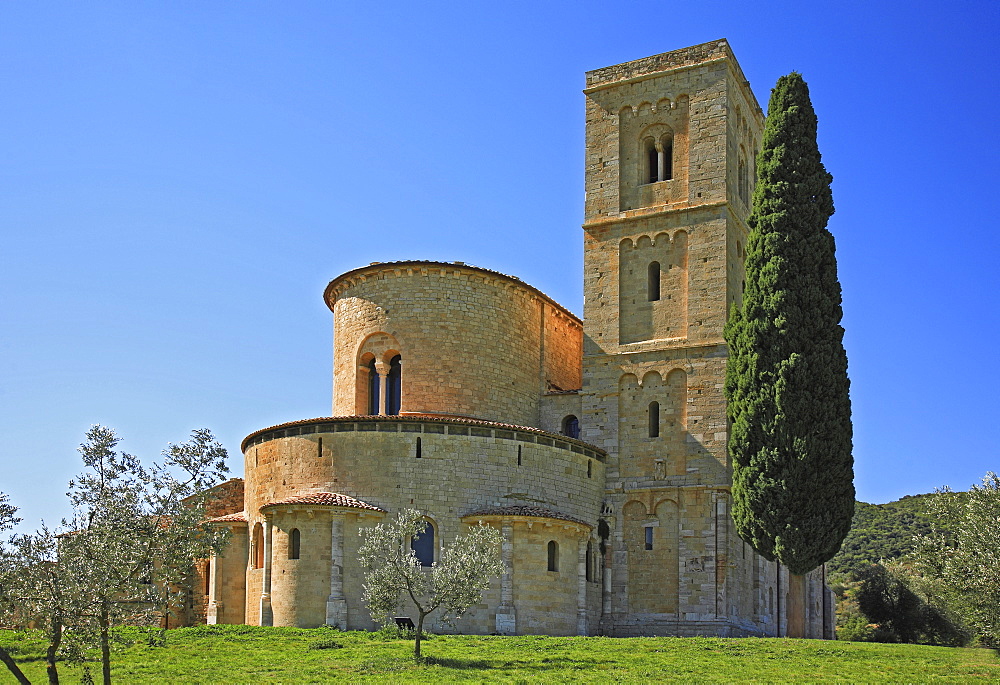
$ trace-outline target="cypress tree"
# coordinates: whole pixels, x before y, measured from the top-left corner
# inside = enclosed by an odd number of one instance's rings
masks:
[[[729,448],[733,472],[733,516],[738,534],[764,557],[785,564],[792,574],[804,574],[835,556],[850,527],[854,504],[852,437],[847,360],[843,344],[841,290],[837,275],[834,238],[825,226],[834,210],[830,185],[832,178],[823,165],[816,141],[817,122],[806,84],[798,72],[780,78],[772,92],[757,165],[758,181],[753,194],[745,262],[746,284],[741,308],[734,304],[726,330],[729,353],[725,386],[731,429]]]

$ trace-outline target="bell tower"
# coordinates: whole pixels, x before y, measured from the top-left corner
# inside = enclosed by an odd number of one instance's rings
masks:
[[[585,309],[581,438],[604,447],[609,455],[604,516],[610,532],[604,590],[603,631],[613,635],[648,634],[721,635],[776,634],[778,629],[773,599],[768,610],[767,590],[778,582],[776,565],[759,558],[732,530],[730,511],[731,472],[726,449],[728,430],[723,389],[727,352],[723,331],[730,305],[741,297],[753,159],[763,127],[763,114],[726,41],[720,40],[586,73],[586,177],[584,273]]]

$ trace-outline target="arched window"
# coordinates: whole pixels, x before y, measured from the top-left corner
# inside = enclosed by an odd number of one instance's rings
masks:
[[[659,403],[653,400],[648,407],[648,433],[650,438],[654,438],[659,437],[660,429],[660,410]]]
[[[289,533],[288,546],[288,559],[300,559],[300,530],[294,527]]]
[[[376,368],[376,362],[374,358],[368,363],[368,415],[379,415],[380,393],[380,380],[378,372]]]
[[[649,264],[647,272],[647,297],[648,301],[656,301],[660,300],[660,288],[661,268],[659,262],[655,261]]]
[[[564,418],[562,424],[562,434],[572,438],[579,438],[580,431],[578,418],[574,415],[569,415]]]
[[[653,138],[646,138],[645,143],[646,165],[647,169],[646,180],[649,183],[656,183],[659,179],[659,167],[658,152]]]
[[[252,568],[262,568],[264,564],[264,548],[263,529],[260,523],[254,524],[251,546]]]
[[[410,545],[421,565],[425,567],[429,567],[433,565],[435,548],[435,533],[433,525],[426,521],[423,532],[411,538]]]
[[[548,541],[547,550],[547,570],[551,572],[558,572],[559,568],[558,542],[554,541]]]
[[[659,180],[663,181],[672,179],[672,159],[673,155],[672,136],[666,135],[660,139],[660,151],[658,160],[659,164]]]
[[[398,415],[400,411],[401,401],[401,359],[400,355],[396,355],[390,361],[390,366],[386,383],[386,414],[391,415]]]
[[[642,170],[641,183],[654,183],[673,179],[673,133],[667,132],[656,138],[652,136],[647,137],[642,140]]]
[[[586,550],[585,580],[589,582],[593,582],[595,574],[593,567],[594,566],[593,559],[593,542],[588,540]]]
[[[748,182],[746,163],[741,153],[738,164],[738,194],[744,205],[748,204],[747,192]]]

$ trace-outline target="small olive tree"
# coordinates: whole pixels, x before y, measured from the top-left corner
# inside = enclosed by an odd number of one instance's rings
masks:
[[[100,648],[102,683],[111,683],[111,627],[123,624],[150,625],[182,604],[193,560],[219,552],[227,542],[226,532],[205,524],[205,491],[225,475],[227,453],[208,430],[194,430],[188,442],[168,446],[161,461],[145,468],[138,459],[115,449],[120,440],[110,428],[93,426],[79,449],[86,470],[70,482],[68,494],[74,509],[73,518],[63,521],[59,534],[43,526],[36,532],[0,542],[0,618],[9,617],[16,624],[34,623],[43,630],[47,643],[45,662],[50,685],[58,684],[57,657],[86,658],[91,648]],[[0,494],[0,534],[16,522],[13,509]],[[22,683],[13,660],[7,661],[0,649],[0,659]]]
[[[389,624],[401,603],[409,602],[417,611],[415,634],[414,657],[420,659],[424,618],[440,608],[442,620],[449,621],[461,617],[470,606],[478,602],[492,579],[504,573],[500,557],[501,536],[495,528],[481,524],[473,527],[464,535],[457,537],[450,547],[441,547],[440,560],[428,568],[423,568],[410,543],[425,531],[425,520],[416,510],[406,510],[399,513],[394,521],[361,530],[364,539],[358,557],[365,571],[364,595],[373,619],[384,625]]]
[[[23,567],[20,558],[13,549],[13,540],[0,539],[0,617],[12,617],[16,609],[16,594],[13,590],[18,579],[22,575]],[[6,494],[0,493],[0,534],[4,534],[22,520],[15,516],[18,508],[10,503]],[[12,657],[6,650],[0,647],[0,658],[17,681],[23,685],[28,685],[29,682]]]
[[[946,487],[938,490],[939,495],[931,499],[932,533],[918,538],[918,546],[910,558],[926,592],[943,601],[962,618],[979,642],[991,647],[1000,647],[1000,522],[1000,477],[994,472],[987,472],[980,485],[974,485],[964,497]]]

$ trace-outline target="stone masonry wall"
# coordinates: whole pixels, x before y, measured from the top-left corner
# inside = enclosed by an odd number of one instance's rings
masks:
[[[364,413],[356,396],[365,386],[357,378],[368,369],[358,369],[362,347],[380,359],[380,346],[363,347],[374,335],[384,338],[384,348],[401,354],[401,412],[451,414],[532,426],[539,424],[538,397],[548,389],[579,389],[582,324],[576,317],[522,282],[495,272],[462,265],[418,262],[375,265],[348,273],[329,284],[325,298],[334,314],[334,414],[346,416]]]
[[[250,536],[256,523],[272,526],[271,603],[275,625],[320,625],[325,619],[325,599],[330,591],[331,534],[328,516],[321,507],[285,506],[259,510],[267,503],[314,492],[334,492],[348,495],[384,510],[387,517],[407,507],[421,511],[435,527],[438,544],[446,544],[466,529],[461,517],[480,509],[515,506],[543,507],[596,525],[604,489],[604,455],[578,441],[508,426],[488,427],[480,423],[392,417],[369,421],[330,419],[302,422],[292,428],[258,432],[245,441],[246,497]],[[373,626],[361,603],[360,570],[355,561],[359,528],[382,519],[382,513],[366,511],[347,516],[344,536],[345,546],[344,588],[348,603],[348,627],[369,628]],[[567,561],[566,574],[560,576],[567,588],[534,605],[525,599],[524,616],[538,622],[557,608],[551,602],[577,601],[579,590],[575,561]],[[246,601],[248,621],[257,623],[263,570],[249,570]],[[494,632],[493,615],[499,597],[493,597],[488,611],[463,620],[462,631]],[[301,558],[288,559],[288,536],[293,528],[300,529]],[[577,630],[576,603],[570,621],[558,629],[569,635]],[[517,559],[539,553],[525,550],[524,541],[516,541]]]
[[[588,73],[585,233],[585,334],[582,438],[609,451],[607,503],[613,513],[610,613],[604,616],[605,630],[612,634],[762,634],[771,615],[761,610],[759,598],[775,585],[756,558],[745,559],[730,518],[730,470],[726,448],[728,433],[723,387],[727,350],[722,334],[730,304],[741,296],[747,207],[743,199],[753,184],[744,175],[760,132],[761,112],[724,40]],[[675,132],[674,180],[652,184],[642,176],[635,138],[663,126]],[[659,404],[660,430],[654,437],[649,426],[652,400]],[[650,297],[653,263],[659,263],[660,299]],[[646,529],[652,529],[652,549],[646,549]]]

